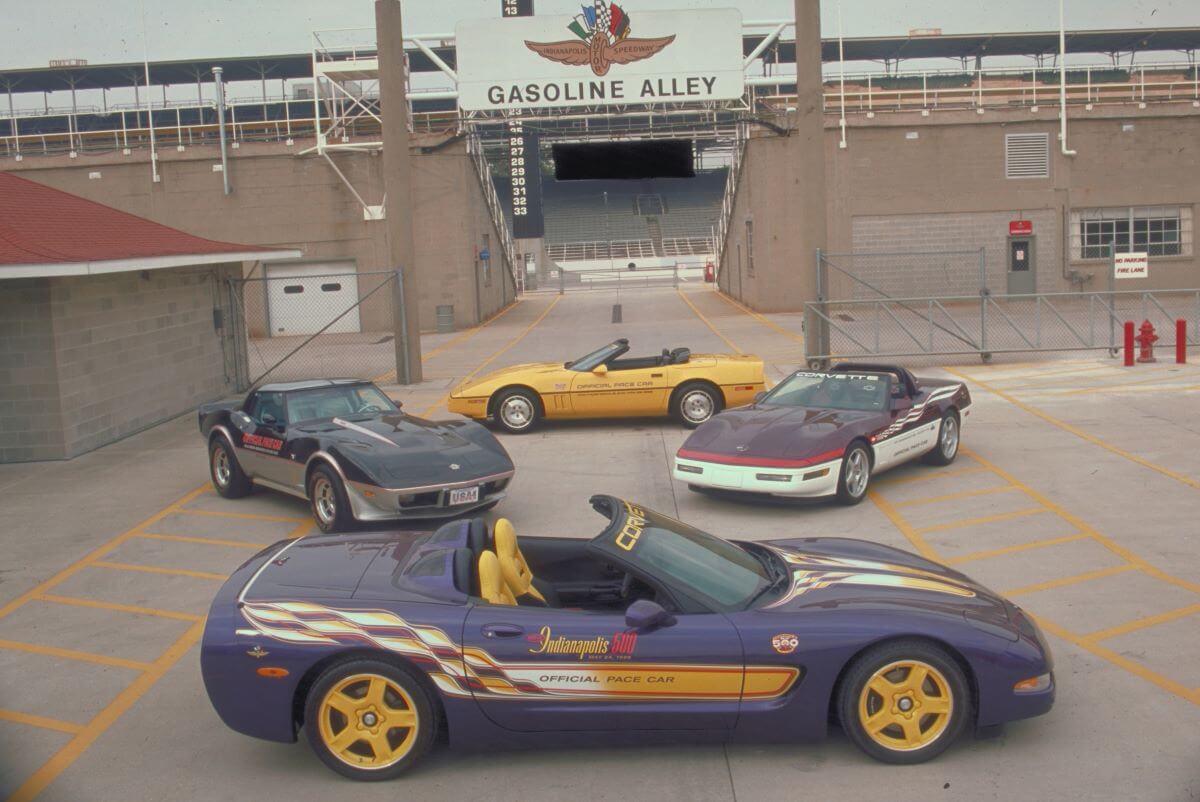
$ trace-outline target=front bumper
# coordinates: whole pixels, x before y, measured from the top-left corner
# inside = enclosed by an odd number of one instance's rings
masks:
[[[477,420],[482,420],[488,417],[487,407],[488,397],[459,397],[451,396],[447,402],[447,408],[449,412]]]
[[[840,457],[832,460],[807,466],[792,468],[734,465],[682,458],[676,456],[673,473],[675,479],[699,487],[793,497],[822,497],[836,494],[842,462]],[[773,477],[766,480],[763,476]]]
[[[498,502],[506,496],[506,489],[516,471],[509,471],[464,480],[459,482],[407,488],[386,488],[349,481],[345,483],[347,494],[354,517],[361,521],[378,521],[404,519],[422,519],[452,517],[462,515],[484,506]],[[451,505],[449,501],[452,490],[480,487],[478,501]]]

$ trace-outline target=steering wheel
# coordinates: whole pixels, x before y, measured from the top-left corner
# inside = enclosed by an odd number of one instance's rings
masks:
[[[382,413],[384,410],[377,405],[368,403],[356,411],[359,413]]]

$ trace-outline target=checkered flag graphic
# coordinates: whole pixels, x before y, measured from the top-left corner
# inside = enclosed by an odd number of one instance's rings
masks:
[[[596,28],[604,33],[611,45],[614,41],[611,31],[611,12],[604,0],[595,0]]]

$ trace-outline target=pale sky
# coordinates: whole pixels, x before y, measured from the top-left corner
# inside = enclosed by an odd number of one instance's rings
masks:
[[[145,0],[149,59],[160,60],[304,52],[309,51],[311,30],[373,26],[373,0]],[[50,59],[83,58],[92,63],[142,60],[140,0],[0,0],[0,16],[4,21],[0,68],[45,66]],[[941,27],[945,33],[1057,30],[1057,2],[1046,0],[841,0],[845,36],[902,35],[912,28]],[[1068,29],[1099,28],[1200,26],[1200,0],[1066,0]],[[452,32],[456,20],[466,17],[499,16],[500,0],[404,0],[406,34]],[[626,10],[738,6],[746,20],[786,18],[792,15],[792,0],[625,0]],[[579,0],[534,0],[537,14],[578,13]],[[824,36],[836,36],[837,0],[822,0]]]

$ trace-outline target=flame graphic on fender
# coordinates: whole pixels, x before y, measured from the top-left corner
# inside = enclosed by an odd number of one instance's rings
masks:
[[[976,595],[972,589],[954,579],[926,570],[904,565],[852,558],[843,558],[806,554],[802,552],[772,547],[779,556],[792,566],[793,578],[792,585],[782,598],[768,605],[766,609],[781,606],[806,593],[836,585],[857,585],[879,587],[892,587],[943,593],[969,598]]]

